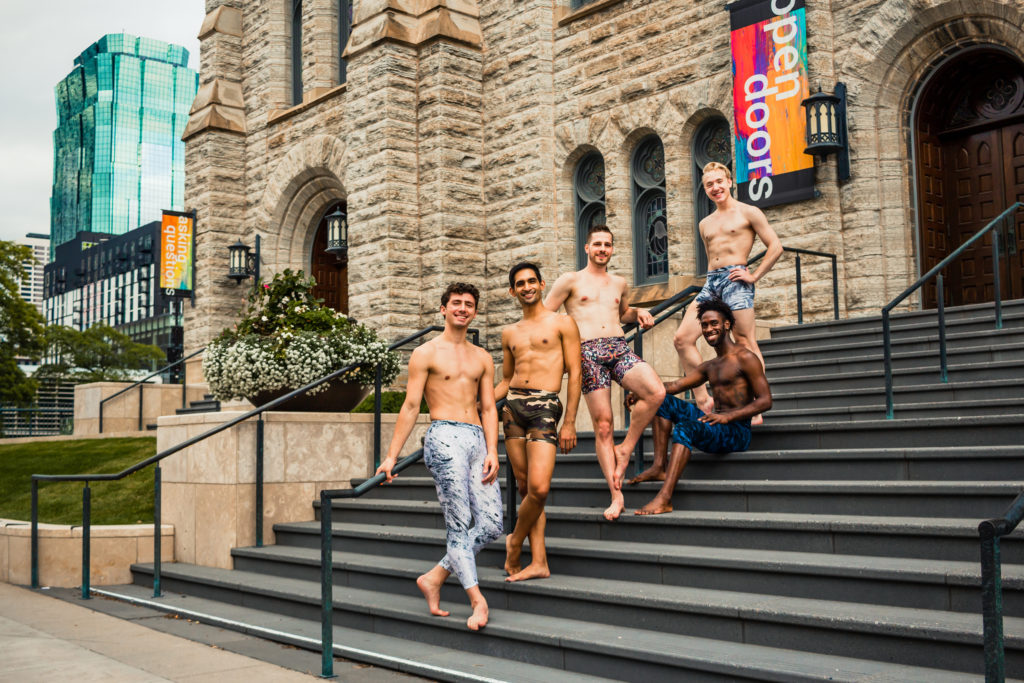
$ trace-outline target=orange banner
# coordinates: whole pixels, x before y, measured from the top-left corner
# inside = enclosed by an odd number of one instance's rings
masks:
[[[166,211],[163,213],[160,237],[160,288],[182,291],[191,291],[193,287],[193,237],[194,215]]]

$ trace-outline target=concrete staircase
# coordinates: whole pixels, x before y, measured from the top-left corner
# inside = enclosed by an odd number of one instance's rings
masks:
[[[479,555],[481,586],[491,606],[491,624],[480,634],[467,632],[465,595],[456,583],[447,585],[443,597],[452,617],[430,617],[412,580],[443,555],[444,530],[432,483],[421,464],[361,499],[334,502],[334,621],[337,654],[445,680],[751,680],[932,681],[977,680],[983,670],[978,521],[1000,515],[1024,485],[1024,301],[1004,308],[1004,330],[994,331],[991,305],[948,310],[949,383],[940,383],[934,316],[925,312],[894,317],[896,420],[885,420],[879,319],[869,318],[776,329],[763,348],[776,403],[748,452],[723,456],[695,454],[678,487],[672,514],[640,518],[629,513],[655,495],[655,483],[626,489],[627,514],[614,524],[600,517],[607,496],[593,454],[593,439],[584,435],[576,454],[559,457],[547,510],[551,579],[513,584],[503,582],[504,545],[498,542]],[[150,600],[151,566],[134,566],[136,584],[103,592],[312,649],[319,643],[319,525],[302,523],[276,526],[277,546],[235,549],[233,572],[180,564],[163,566],[164,599]],[[1024,533],[1015,533],[1002,543],[1007,675],[1024,678]]]

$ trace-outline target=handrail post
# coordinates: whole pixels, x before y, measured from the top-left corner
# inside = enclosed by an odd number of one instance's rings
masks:
[[[374,459],[374,469],[380,466],[381,459],[382,437],[381,417],[382,407],[382,368],[378,363],[375,373],[374,396],[374,426],[373,437]]]
[[[941,272],[937,274],[936,284],[937,292],[937,313],[939,332],[940,372],[940,378],[943,383],[948,383],[947,349],[944,310],[944,295],[943,276]]]
[[[32,477],[31,484],[31,547],[30,552],[31,560],[31,587],[35,589],[39,589],[39,545],[38,522],[38,480]]]
[[[103,434],[103,419],[104,407],[105,403],[101,399],[99,406],[98,431],[99,433]]]
[[[886,419],[894,419],[894,407],[891,346],[891,338],[889,312],[886,308],[882,310],[883,344],[885,384],[886,410]]]
[[[90,540],[91,518],[91,489],[87,480],[83,492],[83,517],[82,540],[82,575],[81,596],[84,601],[90,599],[89,588],[90,590],[90,571],[91,555]]]
[[[644,432],[641,431],[639,438],[635,447],[633,455],[634,463],[634,476],[639,476],[643,469],[644,445]],[[638,325],[637,332],[634,341],[634,352],[639,358],[643,359],[643,337],[644,329]],[[629,406],[624,406],[627,413],[629,413]]]
[[[326,491],[322,490],[320,496],[321,534],[321,625],[322,671],[321,678],[334,678],[333,665],[333,562],[331,528],[331,500]]]
[[[153,598],[162,597],[161,588],[162,537],[162,477],[160,464],[156,463],[154,470],[154,519],[153,564],[154,568],[153,579]]]
[[[1001,683],[1005,678],[1001,583],[1000,552],[999,539],[991,520],[979,524],[979,533],[981,537],[981,567],[985,674],[987,683]]]
[[[839,309],[838,284],[837,257],[834,255],[831,256],[832,273],[833,295],[834,320],[839,320]]]
[[[797,253],[795,258],[796,278],[797,299],[798,317],[798,324],[803,324],[802,295],[802,284],[801,261],[801,257],[800,253]]]
[[[992,229],[992,236],[993,260],[994,286],[995,308],[995,329],[999,330],[1003,328],[1002,317],[1001,294],[999,247],[999,237],[1000,231],[997,229]]]
[[[255,475],[255,539],[256,547],[263,547],[264,500],[264,423],[262,412],[258,417],[256,425],[256,452]]]
[[[143,431],[143,413],[144,393],[144,389],[145,383],[141,383],[139,386],[138,415],[138,431]]]

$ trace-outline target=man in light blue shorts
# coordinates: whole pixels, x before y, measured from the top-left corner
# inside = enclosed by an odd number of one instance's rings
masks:
[[[503,534],[501,493],[498,485],[497,418],[493,387],[494,363],[487,351],[468,342],[466,332],[477,313],[478,288],[464,283],[453,283],[442,293],[440,310],[445,322],[443,334],[417,348],[410,357],[406,397],[399,414],[387,456],[377,470],[391,483],[398,456],[414,427],[424,393],[432,421],[424,440],[424,462],[433,477],[446,526],[446,553],[440,562],[416,581],[427,602],[430,614],[448,617],[449,612],[440,608],[440,589],[449,575],[454,574],[468,594],[472,610],[466,625],[473,631],[486,626],[489,616],[488,606],[478,585],[475,557],[480,550]]]
[[[660,514],[672,511],[672,494],[694,448],[710,453],[724,453],[747,450],[751,440],[751,417],[771,409],[772,401],[769,387],[760,360],[750,351],[732,341],[729,335],[735,321],[731,308],[721,300],[713,299],[700,303],[697,307],[702,334],[716,352],[716,358],[704,363],[683,379],[665,383],[666,396],[656,415],[655,461],[654,466],[629,483],[663,479],[662,487],[652,501],[637,511],[638,515]],[[706,381],[711,384],[715,411],[706,413],[674,396]],[[672,448],[667,468],[665,464],[665,437],[671,423]]]

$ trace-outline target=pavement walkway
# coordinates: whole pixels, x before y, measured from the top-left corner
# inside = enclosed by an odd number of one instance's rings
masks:
[[[177,681],[192,683],[308,683],[319,673],[320,655],[112,600],[97,597],[87,602],[77,599],[78,590],[52,589],[40,592],[0,582],[0,682],[28,683],[72,680],[76,683],[111,681],[121,683]],[[336,680],[366,683],[409,683],[421,679],[336,658],[335,664]]]

